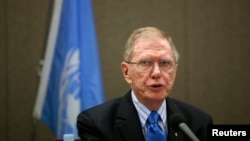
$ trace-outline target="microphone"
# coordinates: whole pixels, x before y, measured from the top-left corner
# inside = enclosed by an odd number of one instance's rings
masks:
[[[170,121],[170,125],[174,128],[178,130],[179,129],[181,131],[188,137],[193,141],[199,141],[199,140],[196,136],[188,126],[186,123],[186,121],[183,115],[179,113],[175,113],[171,115],[169,121]]]

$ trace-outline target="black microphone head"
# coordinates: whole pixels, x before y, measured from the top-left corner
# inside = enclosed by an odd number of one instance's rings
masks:
[[[178,129],[180,127],[178,127],[180,123],[186,123],[186,120],[182,114],[178,113],[173,113],[175,114],[170,115],[170,119],[169,120],[170,124],[174,129]]]

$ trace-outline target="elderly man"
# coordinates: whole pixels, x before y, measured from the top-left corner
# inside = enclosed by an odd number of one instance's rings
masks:
[[[183,116],[187,124],[199,140],[203,141],[207,141],[207,126],[213,122],[212,117],[208,114],[200,109],[175,99],[168,97],[174,84],[175,79],[178,66],[177,62],[179,57],[178,53],[170,37],[160,30],[154,27],[147,27],[143,28],[140,28],[134,31],[129,38],[125,46],[124,56],[124,60],[121,64],[121,68],[124,78],[130,86],[132,88],[123,96],[87,110],[79,114],[77,121],[77,125],[80,138],[84,141],[184,141],[190,139],[178,129],[171,126],[169,120],[171,115],[177,113]]]

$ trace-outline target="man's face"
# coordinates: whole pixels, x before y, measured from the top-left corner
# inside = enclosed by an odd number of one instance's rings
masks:
[[[126,80],[130,85],[139,101],[145,105],[152,103],[160,103],[168,96],[172,89],[176,75],[177,65],[174,58],[174,54],[171,47],[169,43],[166,39],[162,38],[158,38],[142,38],[137,40],[134,50],[132,54],[132,58],[129,63],[122,62],[122,69],[124,76]]]

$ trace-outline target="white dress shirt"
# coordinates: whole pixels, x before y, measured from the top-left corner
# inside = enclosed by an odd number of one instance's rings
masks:
[[[148,117],[151,112],[151,110],[149,109],[140,102],[138,100],[133,91],[132,89],[131,95],[133,103],[138,113],[138,114],[141,124],[142,129],[145,139],[148,139],[146,138],[147,134],[147,126],[146,122]],[[166,100],[164,100],[164,101],[160,107],[157,111],[158,115],[159,114],[161,118],[162,119],[158,121],[158,123],[163,130],[164,130],[166,134],[167,136],[167,119],[166,112],[167,114],[166,104]]]

